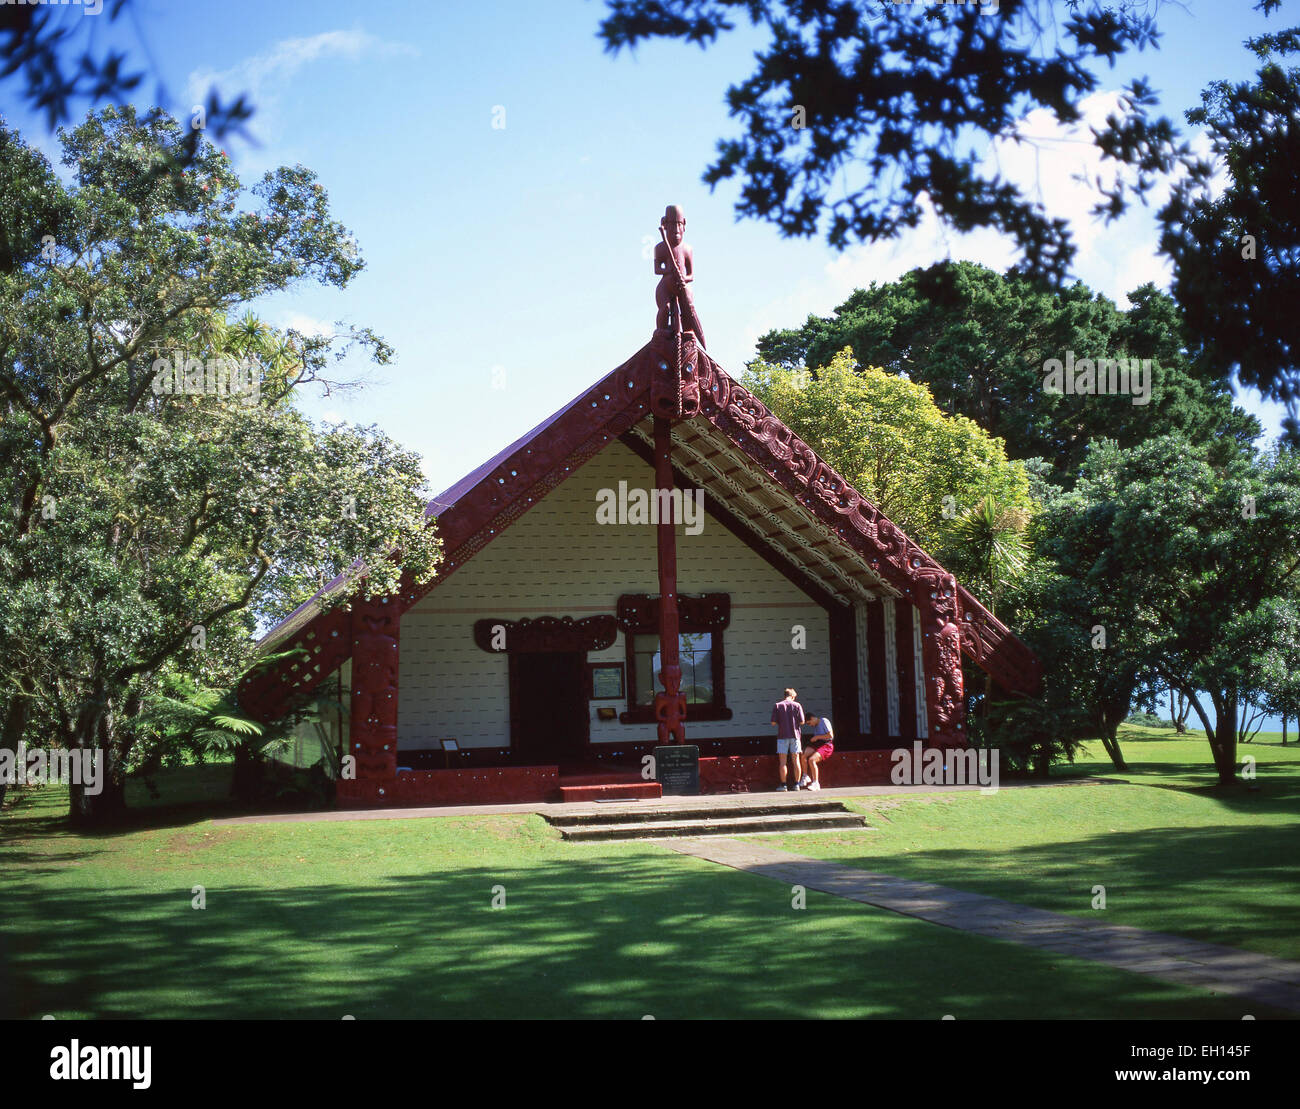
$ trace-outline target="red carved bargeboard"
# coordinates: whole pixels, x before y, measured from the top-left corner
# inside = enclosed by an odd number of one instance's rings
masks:
[[[928,729],[932,746],[965,745],[960,657],[963,652],[1011,692],[1035,693],[1041,680],[1041,667],[1036,657],[964,589],[957,586],[952,576],[855,490],[746,389],[733,380],[704,352],[698,353],[696,363],[701,390],[701,415],[721,431],[838,536],[858,551],[877,574],[920,610],[923,633],[922,645],[927,679]]]

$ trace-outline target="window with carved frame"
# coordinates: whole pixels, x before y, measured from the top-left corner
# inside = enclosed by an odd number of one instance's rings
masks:
[[[723,639],[725,627],[729,620],[729,596],[720,594],[703,597],[679,597],[679,660],[682,671],[681,691],[687,697],[687,720],[728,720],[733,717],[725,698],[725,658]],[[655,694],[662,689],[658,676],[661,665],[658,630],[658,598],[642,595],[625,595],[619,601],[619,619],[625,636],[628,686],[628,709],[619,716],[623,723],[654,723],[653,705]]]

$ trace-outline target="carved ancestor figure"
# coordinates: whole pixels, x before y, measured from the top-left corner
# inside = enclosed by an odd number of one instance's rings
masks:
[[[680,665],[669,664],[660,669],[659,676],[666,689],[656,693],[653,706],[659,743],[683,744],[685,740],[684,721],[687,709],[686,697],[680,691],[682,673]]]
[[[706,347],[701,325],[693,303],[689,286],[694,280],[693,250],[684,241],[686,219],[680,206],[669,205],[660,224],[661,242],[656,245],[654,253],[654,272],[662,277],[656,290],[657,317],[656,326],[661,329],[694,332],[699,347]]]

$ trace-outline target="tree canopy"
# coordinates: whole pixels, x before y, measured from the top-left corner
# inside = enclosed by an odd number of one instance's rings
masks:
[[[1003,444],[966,417],[944,415],[927,388],[875,367],[856,368],[852,354],[846,349],[813,374],[752,362],[744,383],[787,424],[887,516],[938,559],[964,563],[965,543],[958,526],[962,515],[990,496],[1004,510],[1027,512],[1030,506],[1028,479],[1022,465],[1008,461]]]
[[[727,107],[744,125],[742,136],[718,141],[718,157],[703,175],[709,185],[738,176],[741,182],[737,214],[773,222],[784,234],[808,237],[823,229],[832,247],[891,239],[920,222],[926,196],[942,220],[958,231],[992,226],[1015,239],[1026,273],[1060,282],[1068,274],[1076,251],[1071,228],[1032,198],[1032,186],[1009,181],[983,163],[978,139],[1017,140],[1017,123],[1033,109],[1046,109],[1063,125],[1081,121],[1080,102],[1101,86],[1091,67],[1158,44],[1157,3],[1074,2],[1064,12],[1049,0],[1002,0],[997,4],[899,4],[867,0],[610,0],[598,34],[612,54],[653,38],[679,39],[706,47],[745,18],[769,36],[750,77],[728,88]],[[1105,154],[1133,171],[1100,194],[1097,211],[1113,217],[1152,189],[1159,173],[1171,171],[1189,152],[1170,120],[1152,115],[1157,98],[1143,79],[1126,88],[1121,107],[1093,137]]]
[[[1186,694],[1204,725],[1221,781],[1230,783],[1236,774],[1236,747],[1242,706],[1275,683],[1281,661],[1295,656],[1299,618],[1296,583],[1300,570],[1300,455],[1285,449],[1213,466],[1207,450],[1171,435],[1126,449],[1099,442],[1090,451],[1075,489],[1058,497],[1039,517],[1040,547],[1053,564],[1066,599],[1054,609],[1074,617],[1051,621],[1057,634],[1070,638],[1075,654],[1090,654],[1111,675],[1132,673],[1153,687],[1166,686]],[[1204,690],[1213,708],[1207,713],[1196,698]]]
[[[397,546],[416,580],[429,580],[439,553],[424,514],[426,493],[418,459],[372,428],[314,427],[294,405],[302,389],[330,380],[329,364],[353,349],[387,362],[388,346],[364,327],[321,336],[277,331],[249,317],[232,324],[225,315],[261,295],[312,281],[344,287],[362,267],[356,243],[331,214],[324,187],[302,166],[268,172],[247,195],[222,152],[203,142],[189,171],[170,173],[167,160],[188,138],[179,124],[157,110],[141,118],[128,107],[93,115],[62,140],[75,183],[67,189],[15,134],[2,132],[0,174],[43,192],[42,225],[32,227],[20,194],[0,206],[11,266],[0,274],[0,464],[7,510],[0,514],[0,742],[9,748],[26,735],[105,751],[114,786],[97,805],[121,804],[121,773],[130,755],[132,718],[165,673],[182,673],[211,688],[232,683],[252,659],[254,630],[297,606],[326,581],[360,561],[374,592],[392,591],[400,568],[387,557]]]
[[[857,290],[828,317],[811,316],[801,328],[769,331],[758,342],[759,359],[787,367],[821,365],[836,351],[848,346],[859,364],[879,366],[927,386],[944,412],[967,416],[993,435],[1005,440],[1008,455],[1015,459],[1047,458],[1060,484],[1071,482],[1092,438],[1106,438],[1128,447],[1156,435],[1176,433],[1209,445],[1220,461],[1249,446],[1261,431],[1258,421],[1234,404],[1228,381],[1189,356],[1177,309],[1170,297],[1147,284],[1131,293],[1127,312],[1081,283],[1054,292],[1015,274],[1000,275],[974,262],[944,263],[908,272],[897,281]],[[1045,362],[1070,357],[1150,360],[1149,401],[1129,394],[1084,396],[1046,392]]]

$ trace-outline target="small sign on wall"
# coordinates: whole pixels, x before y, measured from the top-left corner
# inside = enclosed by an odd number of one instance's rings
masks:
[[[624,673],[624,664],[620,662],[589,663],[589,699],[594,700],[623,700],[625,696]]]

